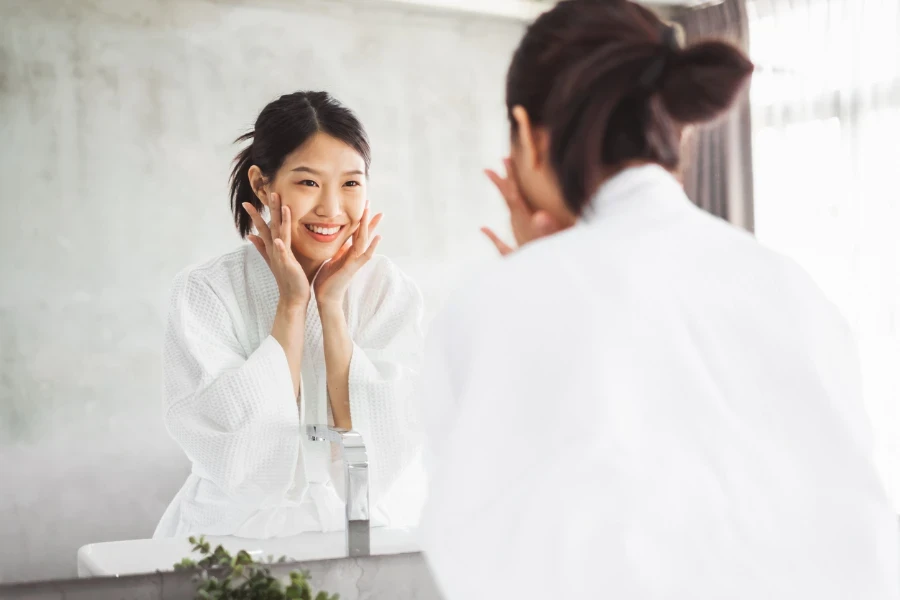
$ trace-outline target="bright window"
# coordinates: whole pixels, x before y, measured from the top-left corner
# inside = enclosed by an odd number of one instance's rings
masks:
[[[810,0],[801,4],[756,0],[749,4],[751,56],[758,66],[751,94],[753,109],[754,198],[756,230],[759,241],[796,259],[806,268],[853,325],[860,346],[866,403],[875,431],[878,464],[896,507],[900,510],[900,0]]]

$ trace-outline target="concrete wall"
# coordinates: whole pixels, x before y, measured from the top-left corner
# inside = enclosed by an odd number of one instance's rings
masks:
[[[494,255],[491,247],[479,237],[478,225],[504,226],[503,203],[480,173],[481,167],[497,163],[507,147],[501,80],[523,25],[510,21],[401,8],[370,0],[21,0],[0,0],[0,327],[0,582],[75,575],[76,548],[90,542],[149,537],[164,509],[188,472],[188,464],[163,430],[160,405],[160,343],[168,285],[178,269],[234,247],[239,241],[231,226],[226,187],[233,139],[251,125],[265,103],[282,93],[302,89],[326,89],[358,112],[370,133],[375,151],[370,197],[385,213],[383,250],[420,281],[431,311],[464,270]]]

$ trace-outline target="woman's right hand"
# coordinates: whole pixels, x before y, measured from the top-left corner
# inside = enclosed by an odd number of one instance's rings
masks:
[[[276,280],[280,295],[279,304],[288,310],[305,309],[310,299],[310,287],[308,278],[291,250],[291,216],[289,207],[283,206],[278,194],[273,193],[269,195],[269,208],[272,219],[268,225],[251,203],[241,204],[250,216],[259,234],[247,236],[266,261]]]
[[[498,189],[506,202],[509,210],[512,230],[517,243],[520,247],[529,242],[555,233],[565,228],[544,210],[532,210],[524,200],[515,180],[512,161],[508,158],[503,160],[507,175],[503,178],[493,170],[487,169],[485,173]],[[506,244],[489,228],[483,227],[482,232],[491,239],[501,255],[505,256],[514,252],[515,248]]]

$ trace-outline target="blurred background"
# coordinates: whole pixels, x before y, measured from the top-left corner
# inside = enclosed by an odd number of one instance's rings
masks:
[[[169,284],[177,272],[240,244],[231,222],[226,186],[236,137],[250,128],[267,101],[299,89],[325,89],[358,113],[373,142],[371,201],[386,214],[381,251],[395,259],[422,287],[430,318],[469,271],[498,258],[478,229],[485,224],[507,233],[505,205],[480,171],[499,166],[509,144],[503,92],[506,66],[527,22],[553,2],[536,0],[0,0],[0,399],[0,582],[75,575],[75,551],[85,543],[149,537],[164,509],[189,472],[189,463],[163,430],[161,411],[160,350]],[[713,2],[656,2],[655,9],[680,24],[688,41],[722,36],[748,49],[759,70],[743,105],[725,121],[691,133],[684,182],[693,201],[801,262],[851,321],[859,339],[868,407],[874,425],[880,470],[896,505],[900,508],[900,195],[893,180],[900,169],[900,0],[729,0]]]

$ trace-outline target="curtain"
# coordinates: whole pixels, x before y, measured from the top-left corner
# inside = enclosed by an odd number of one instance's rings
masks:
[[[700,207],[749,231],[754,230],[751,130],[749,96],[746,91],[737,101],[734,109],[724,118],[712,124],[694,128],[686,132],[682,163],[682,179],[688,196]],[[685,8],[673,13],[674,21],[682,27],[687,44],[707,39],[724,39],[747,51],[748,45],[748,23],[744,0],[727,0],[690,8]]]
[[[876,459],[896,506],[900,510],[900,193],[895,179],[900,171],[900,0],[749,0],[748,9],[751,57],[758,66],[752,89],[756,235],[761,242],[799,261],[843,312],[855,330],[860,349],[866,403],[875,433]]]

